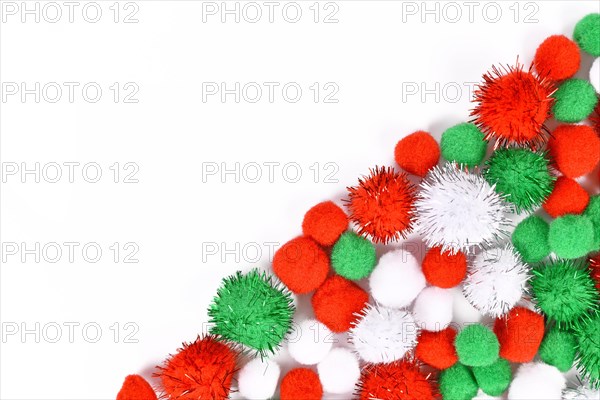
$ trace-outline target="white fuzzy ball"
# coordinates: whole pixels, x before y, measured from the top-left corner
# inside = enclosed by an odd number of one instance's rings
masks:
[[[453,296],[452,291],[435,287],[428,287],[423,289],[416,299],[414,304],[413,311],[414,316],[420,328],[430,331],[439,331],[444,329],[452,322],[453,312]]]
[[[600,57],[595,59],[590,70],[590,76],[589,76],[591,84],[592,84],[596,91],[596,92],[600,94]]]
[[[584,386],[580,386],[575,389],[567,389],[563,394],[563,400],[583,400],[600,399],[600,390],[594,390],[588,387]]]
[[[267,399],[272,397],[276,389],[280,374],[280,367],[276,362],[269,360],[257,358],[249,362],[239,371],[238,382],[239,393],[246,399],[254,400]]]
[[[332,332],[326,326],[314,319],[308,319],[301,322],[294,327],[294,332],[290,337],[288,343],[288,351],[291,357],[298,362],[305,365],[313,365],[322,361],[331,349],[334,339]]]
[[[387,307],[396,308],[406,307],[413,301],[418,294],[426,286],[426,281],[419,264],[416,258],[409,252],[402,250],[394,250],[381,256],[377,265],[371,274],[369,281],[372,297],[380,304]]]
[[[501,400],[501,397],[496,397],[488,395],[480,389],[479,390],[476,396],[471,400]]]
[[[418,328],[412,315],[408,311],[368,305],[362,312],[362,316],[350,331],[350,340],[362,360],[371,363],[385,363],[400,359],[417,344]]]
[[[352,392],[360,377],[360,371],[358,359],[350,350],[343,348],[334,348],[329,353],[317,366],[319,377],[322,385],[325,392],[336,394],[343,394]]]
[[[454,298],[453,305],[453,312],[454,320],[453,322],[464,325],[476,323],[481,322],[483,316],[477,309],[473,307],[465,297],[461,288],[457,288],[452,289]]]
[[[516,372],[508,392],[508,400],[561,400],[562,396],[562,392],[566,385],[566,381],[564,376],[556,367],[540,362],[521,364]]]

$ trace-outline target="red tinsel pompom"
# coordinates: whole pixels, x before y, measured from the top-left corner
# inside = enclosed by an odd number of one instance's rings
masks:
[[[414,400],[435,400],[437,392],[433,383],[419,370],[419,366],[410,360],[401,360],[383,364],[372,364],[368,365],[363,369],[358,387],[358,395],[360,400],[383,399]]]
[[[369,297],[368,293],[351,281],[337,275],[330,277],[317,289],[312,298],[312,304],[316,319],[328,327],[331,331],[339,333],[349,330],[354,322],[358,319],[358,314],[364,307],[368,301]]]
[[[544,210],[551,216],[554,218],[567,214],[581,214],[587,207],[590,198],[588,192],[574,180],[561,175],[556,181],[551,195],[546,200],[543,205]]]
[[[304,235],[309,236],[318,243],[324,246],[330,246],[334,244],[343,232],[347,229],[348,223],[348,218],[343,210],[331,201],[327,201],[318,204],[313,207],[305,214],[302,226]]]
[[[580,51],[577,44],[563,35],[553,35],[544,40],[538,48],[535,55],[534,61],[534,65],[539,74],[553,80],[563,80],[571,77],[576,74],[579,69],[580,63]]]
[[[594,280],[596,288],[600,293],[600,254],[598,254],[593,257],[591,257],[589,261],[590,263],[590,268],[591,276]]]
[[[592,123],[592,125],[599,136],[600,134],[600,99],[597,104],[594,111],[589,118]]]
[[[494,326],[494,330],[500,344],[500,356],[512,362],[520,363],[524,363],[532,361],[536,354],[543,338],[544,334],[544,320],[543,316],[523,307],[515,307],[505,317],[496,320]]]
[[[422,131],[418,131],[407,136],[398,142],[395,148],[395,159],[399,166],[405,171],[409,173],[420,177],[424,177],[430,169],[438,163],[440,155],[440,148],[437,142],[428,132]]]
[[[446,369],[452,366],[459,360],[454,345],[454,341],[457,333],[453,328],[449,327],[445,329],[437,332],[422,330],[419,336],[415,350],[415,356],[422,362],[440,370]]]
[[[157,397],[154,391],[148,382],[144,378],[139,375],[130,375],[126,377],[121,389],[117,395],[116,400],[157,400]]]
[[[296,400],[300,399],[311,400],[321,400],[323,394],[323,390],[317,373],[310,369],[306,368],[297,368],[289,371],[284,377],[281,382],[280,391],[280,400]]]
[[[592,127],[584,125],[560,125],[554,131],[548,145],[550,154],[553,159],[556,166],[562,174],[570,178],[576,178],[585,175],[593,170],[600,160],[600,140]]]
[[[453,255],[448,252],[442,252],[440,247],[433,247],[428,251],[423,260],[422,267],[422,271],[426,279],[431,285],[443,288],[450,288],[459,284],[464,278],[466,274],[467,266],[466,256],[460,251]]]
[[[293,292],[297,294],[304,294],[312,291],[319,287],[325,280],[329,271],[329,258],[323,249],[313,240],[307,237],[298,237],[288,242],[279,249],[275,254],[273,260],[273,271],[282,282]]]

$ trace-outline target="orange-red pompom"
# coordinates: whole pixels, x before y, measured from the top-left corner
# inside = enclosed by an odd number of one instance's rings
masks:
[[[576,74],[579,69],[580,63],[580,51],[577,44],[563,35],[553,35],[544,40],[537,50],[534,59],[534,65],[539,74],[553,80],[563,80],[571,77]]]
[[[459,360],[454,345],[454,341],[457,333],[453,328],[449,327],[438,332],[428,331],[421,331],[415,351],[415,356],[422,362],[440,370],[446,369],[452,366]]]
[[[584,125],[560,125],[554,131],[548,145],[551,157],[552,157],[556,166],[562,174],[570,178],[576,178],[585,175],[593,170],[600,160],[600,139],[592,127]]]
[[[514,307],[505,317],[496,320],[494,326],[494,330],[500,344],[500,356],[512,362],[525,363],[532,361],[536,354],[544,336],[544,320],[543,316],[523,307]]]
[[[600,99],[597,104],[594,111],[589,118],[592,123],[592,125],[596,131],[599,136],[600,134]]]
[[[144,378],[139,375],[130,375],[126,377],[121,389],[117,395],[116,400],[157,400],[157,397],[154,391],[148,382]]]
[[[441,247],[437,246],[430,249],[424,257],[422,265],[422,271],[429,284],[443,288],[450,288],[459,284],[464,278],[466,274],[467,266],[466,256],[460,251],[453,255],[447,251],[442,253]]]
[[[412,400],[435,400],[437,391],[432,381],[420,371],[419,366],[414,362],[407,359],[384,364],[370,364],[363,368],[358,386],[357,393],[360,400],[383,399]]]
[[[316,319],[328,327],[331,331],[341,333],[349,330],[353,323],[359,319],[358,314],[364,307],[368,301],[369,297],[367,292],[351,281],[337,275],[334,275],[326,280],[316,291],[312,298],[312,304]]]
[[[303,294],[308,293],[318,288],[326,280],[329,270],[329,258],[323,249],[313,240],[307,237],[299,237],[289,241],[276,252],[273,259],[273,271],[282,282],[293,292],[297,294]]]
[[[409,173],[420,177],[424,177],[430,169],[437,165],[440,155],[440,148],[437,142],[428,132],[422,131],[417,131],[400,140],[395,147],[395,160],[402,169]]]
[[[556,181],[552,192],[543,205],[544,210],[551,216],[554,218],[568,214],[581,214],[586,208],[590,199],[589,193],[574,180],[564,176],[560,176]]]
[[[302,226],[304,235],[309,236],[318,243],[324,246],[330,246],[334,244],[340,236],[348,227],[348,218],[343,210],[331,201],[325,201],[314,206],[305,214]]]
[[[593,257],[591,257],[589,261],[590,265],[590,274],[595,283],[596,288],[600,293],[600,254],[598,254]]]
[[[281,381],[280,392],[280,400],[296,400],[300,399],[309,400],[321,400],[323,393],[322,385],[316,372],[307,368],[297,368],[289,371]]]

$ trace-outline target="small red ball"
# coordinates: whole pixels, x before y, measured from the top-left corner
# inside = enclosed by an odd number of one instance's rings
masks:
[[[293,293],[300,294],[308,293],[318,288],[326,280],[329,270],[329,258],[323,249],[313,240],[307,237],[298,237],[288,242],[279,249],[275,254],[273,260],[273,271],[277,276]]]
[[[570,178],[576,178],[585,175],[593,170],[600,160],[600,139],[592,127],[582,125],[560,125],[554,131],[548,145],[550,154],[553,159],[556,166],[562,174]]]
[[[426,279],[431,285],[443,288],[450,288],[459,284],[465,277],[467,269],[467,264],[466,257],[463,252],[458,252],[452,256],[449,251],[443,252],[439,246],[430,249],[425,256],[422,263],[422,271]]]
[[[534,66],[540,75],[556,81],[569,78],[576,74],[580,66],[580,51],[577,44],[563,35],[553,35],[544,40],[538,48],[535,55],[534,62]]]
[[[319,244],[325,246],[330,246],[334,244],[340,236],[348,227],[348,218],[343,210],[331,201],[326,201],[318,204],[313,207],[305,214],[302,226],[304,235],[309,236]]]
[[[586,208],[590,199],[589,193],[574,180],[563,176],[561,176],[556,180],[554,188],[551,194],[546,200],[543,205],[544,210],[551,216],[554,218],[567,214],[581,214]]]
[[[591,257],[589,261],[590,265],[590,274],[594,281],[597,289],[600,293],[600,254],[598,254],[593,257]]]
[[[544,336],[544,318],[543,316],[523,307],[515,307],[503,318],[497,319],[494,324],[494,330],[500,344],[500,356],[512,362],[521,363],[526,363],[532,361],[536,354]]]
[[[454,341],[457,333],[453,328],[449,327],[438,332],[426,331],[421,331],[415,350],[415,356],[421,361],[437,369],[441,370],[446,369],[452,366],[459,360],[454,345]]]
[[[407,172],[420,177],[424,177],[430,169],[437,165],[440,155],[440,148],[437,142],[428,132],[422,131],[418,131],[405,137],[398,142],[395,148],[395,159],[399,166]]]
[[[353,282],[335,274],[326,280],[315,292],[312,298],[312,304],[316,319],[325,325],[333,332],[339,333],[348,331],[354,322],[358,320],[358,314],[364,307],[368,301],[369,297],[368,293]]]
[[[316,372],[307,368],[296,368],[289,371],[282,379],[280,387],[280,400],[297,400],[301,399],[306,400],[321,400],[323,393],[322,385]]]
[[[130,375],[126,377],[121,389],[117,395],[116,400],[157,400],[157,397],[154,391],[148,382],[144,378],[139,375]]]
[[[412,400],[435,400],[437,393],[434,384],[430,381],[426,375],[421,372],[418,365],[411,361],[407,360],[402,360],[384,364],[372,364],[368,365],[363,369],[358,387],[358,395],[360,400],[383,399]]]

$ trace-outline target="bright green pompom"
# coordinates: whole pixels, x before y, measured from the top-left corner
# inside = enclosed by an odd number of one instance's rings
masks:
[[[287,333],[291,331],[294,308],[291,294],[282,285],[266,274],[257,270],[253,270],[244,275],[240,272],[224,279],[208,310],[211,325],[211,333],[219,335],[226,339],[245,345],[254,349],[263,356],[276,351],[285,337]]]
[[[555,327],[547,333],[542,342],[538,351],[541,360],[550,365],[554,366],[562,372],[566,372],[572,367],[576,353],[576,339],[571,332]]]
[[[480,324],[474,324],[466,327],[456,336],[455,343],[456,351],[460,362],[465,365],[473,367],[476,366],[487,366],[492,364],[497,361],[499,353],[499,343],[495,334],[488,328]]]
[[[574,30],[573,38],[582,50],[595,57],[600,57],[600,14],[594,13],[586,16],[577,23]]]
[[[530,263],[537,263],[550,254],[550,248],[548,242],[549,225],[545,220],[538,216],[532,215],[520,222],[515,229],[512,235],[512,243],[522,257],[523,261]]]
[[[577,366],[581,376],[585,379],[589,379],[590,385],[596,388],[600,388],[600,313],[596,312],[583,318],[575,327],[575,335],[577,339],[577,348],[578,352],[577,359]]]
[[[511,381],[512,373],[510,363],[506,360],[500,357],[496,362],[488,366],[478,367],[473,367],[472,370],[478,385],[487,395],[494,396],[499,396],[507,389]]]
[[[594,235],[595,239],[594,243],[593,250],[597,250],[600,249],[600,195],[596,195],[591,197],[588,205],[586,209],[583,214],[590,219],[594,226]]]
[[[439,388],[442,395],[443,399],[460,400],[470,400],[477,395],[478,390],[478,386],[472,373],[467,367],[457,362],[455,365],[442,371],[439,378]]]
[[[598,101],[595,89],[589,82],[581,79],[568,79],[562,83],[554,94],[555,102],[553,109],[554,116],[558,121],[570,123],[579,122],[587,118],[593,111]]]
[[[336,273],[348,279],[355,280],[366,278],[372,271],[376,264],[376,251],[374,245],[367,239],[358,235],[353,232],[345,232],[334,245],[331,256],[331,260],[332,266]]]
[[[496,191],[507,195],[507,200],[515,206],[517,212],[532,210],[540,206],[551,193],[554,185],[555,178],[550,174],[549,163],[544,154],[521,148],[498,149],[486,163],[487,169],[483,172],[488,183],[496,185]]]
[[[446,130],[442,135],[440,144],[442,155],[446,160],[471,167],[479,165],[485,156],[487,148],[487,141],[484,140],[484,135],[477,126],[471,123],[461,123]]]
[[[595,231],[594,226],[589,218],[583,215],[565,215],[552,221],[549,229],[548,240],[551,250],[559,257],[569,259],[573,259],[583,257],[594,248],[595,242]]]

